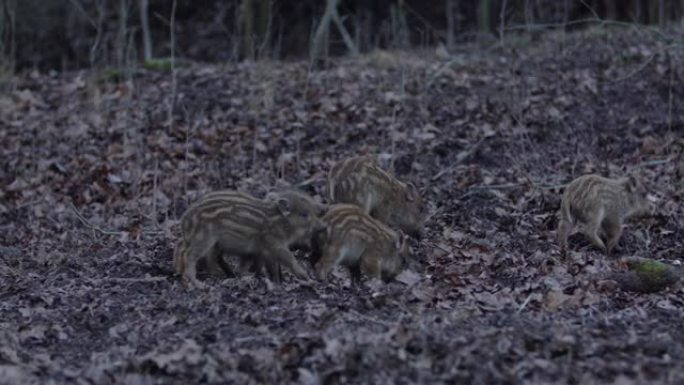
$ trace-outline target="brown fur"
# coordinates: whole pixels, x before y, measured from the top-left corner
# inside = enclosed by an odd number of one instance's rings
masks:
[[[370,217],[358,206],[347,204],[330,205],[329,211],[322,218],[327,228],[314,236],[314,250],[313,255],[317,275],[319,279],[325,279],[330,271],[338,264],[348,267],[351,273],[353,282],[358,282],[362,271],[367,276],[388,280],[400,273],[407,264],[412,255],[405,236],[399,232],[393,230],[381,222]]]
[[[563,256],[567,248],[567,239],[576,227],[589,238],[594,245],[609,254],[620,238],[624,221],[631,217],[648,214],[652,208],[646,197],[643,187],[633,178],[610,179],[595,175],[585,175],[575,179],[567,186],[563,195],[559,215],[558,238]]]
[[[331,203],[348,203],[358,205],[369,215],[392,227],[398,228],[407,233],[413,235],[418,235],[427,215],[423,201],[416,187],[410,183],[404,183],[391,176],[378,165],[373,156],[368,155],[348,158],[336,163],[331,169],[328,176],[328,193]]]
[[[271,279],[280,280],[279,265],[284,265],[300,278],[306,278],[307,274],[303,267],[298,263],[288,248],[293,245],[309,242],[314,233],[324,228],[317,215],[321,207],[309,197],[296,191],[288,190],[272,193],[262,200],[244,193],[228,190],[209,193],[189,207],[181,218],[182,238],[178,243],[174,255],[174,263],[176,270],[187,284],[193,286],[201,286],[196,279],[196,265],[199,260],[205,259],[210,270],[215,271],[226,266],[221,257],[222,253],[239,256],[241,269],[249,268],[259,271],[265,266]]]

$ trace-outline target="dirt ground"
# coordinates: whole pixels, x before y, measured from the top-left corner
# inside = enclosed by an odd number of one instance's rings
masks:
[[[433,50],[375,54],[335,61],[327,70],[311,71],[307,62],[214,65],[195,63],[179,69],[175,85],[170,73],[136,69],[120,82],[105,82],[93,71],[61,74],[27,73],[15,79],[16,89],[0,96],[0,384],[294,383],[309,384],[375,383],[536,384],[684,384],[684,289],[681,283],[654,294],[625,293],[603,278],[621,267],[619,257],[640,256],[678,264],[684,255],[684,182],[684,46],[678,31],[592,29],[571,34],[550,34],[532,44],[513,36],[504,48],[461,47],[448,58]],[[172,270],[172,254],[182,211],[205,191],[233,187],[262,197],[278,178],[294,183],[313,178],[307,191],[324,199],[325,172],[339,159],[360,153],[376,153],[399,178],[419,185],[435,214],[421,239],[411,241],[423,271],[406,271],[390,284],[368,281],[355,289],[341,270],[327,282],[302,282],[288,275],[280,286],[258,277],[205,278],[208,289],[187,291]],[[658,207],[656,216],[628,223],[615,255],[607,258],[579,235],[571,236],[569,259],[561,260],[554,236],[562,186],[574,177],[591,171],[608,176],[637,175],[647,186]]]

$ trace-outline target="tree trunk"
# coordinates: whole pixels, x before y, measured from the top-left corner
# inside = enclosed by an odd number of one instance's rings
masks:
[[[606,16],[605,18],[609,20],[617,20],[617,5],[615,0],[605,0],[604,3],[605,8]]]
[[[505,17],[507,1],[503,0],[500,12],[500,22],[499,33],[500,43],[502,47],[504,46],[505,26]]]
[[[240,9],[239,7],[238,18],[239,34],[240,42],[239,55],[241,59],[246,59],[253,60],[255,56],[254,29],[254,23],[253,0],[243,0]]]
[[[410,40],[408,30],[408,25],[404,8],[403,0],[399,0],[397,4],[391,5],[390,11],[392,31],[392,45],[397,48],[406,48],[409,44]]]
[[[259,40],[258,58],[266,58],[270,57],[271,53],[272,18],[273,3],[272,0],[259,0],[258,14],[256,15],[257,31],[257,37]]]
[[[649,6],[648,13],[649,24],[654,24],[658,23],[658,11],[659,11],[658,7],[659,3],[654,0],[648,2]]]
[[[311,59],[317,67],[323,58],[324,53],[327,57],[327,51],[329,39],[329,30],[333,12],[336,7],[339,0],[327,0],[326,4],[326,8],[313,37],[311,52]]]
[[[354,41],[355,45],[360,52],[366,52],[374,49],[372,35],[373,37],[373,22],[372,1],[364,0],[357,0],[355,3],[356,10],[354,18]]]
[[[526,24],[528,34],[531,34],[532,30],[532,25],[534,21],[533,16],[532,5],[530,4],[530,0],[525,0],[524,6],[524,10],[525,26]]]
[[[458,0],[446,0],[446,7],[447,29],[446,33],[447,47],[452,49],[455,44],[455,38],[458,27],[457,14],[458,10],[459,2]]]
[[[0,75],[1,77],[6,70],[9,74],[14,74],[16,59],[15,53],[16,51],[16,2],[11,0],[5,0],[0,7]]]
[[[119,0],[118,23],[119,24],[117,37],[116,50],[116,64],[119,69],[124,68],[125,64],[125,54],[127,27],[127,20],[128,16],[127,7],[127,0]]]
[[[489,33],[490,29],[490,0],[480,0],[478,8],[478,29],[481,34],[485,34]]]
[[[149,61],[152,57],[152,43],[149,25],[149,0],[140,0],[139,5],[141,24],[143,44],[143,56],[145,61]]]

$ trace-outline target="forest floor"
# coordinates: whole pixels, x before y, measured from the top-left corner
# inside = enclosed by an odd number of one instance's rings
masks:
[[[634,294],[617,289],[604,276],[620,269],[619,257],[640,256],[677,264],[684,255],[684,158],[684,44],[667,36],[682,36],[682,30],[662,34],[644,29],[600,30],[546,35],[532,44],[511,40],[505,48],[462,47],[448,57],[435,51],[379,53],[335,61],[325,70],[311,71],[307,62],[266,62],[223,65],[191,64],[178,70],[172,123],[169,118],[174,85],[170,72],[138,69],[122,82],[97,82],[92,71],[59,74],[27,73],[13,79],[16,88],[0,97],[0,383],[127,383],[269,383],[336,384],[340,383],[587,384],[684,383],[684,289],[681,283],[654,294]],[[205,278],[207,289],[187,291],[172,269],[173,246],[179,234],[178,219],[188,204],[207,191],[233,187],[262,197],[278,178],[294,183],[314,177],[308,191],[324,200],[324,177],[333,162],[358,153],[378,153],[399,179],[419,185],[435,213],[421,239],[411,241],[423,271],[405,272],[388,284],[370,281],[353,288],[342,270],[326,281],[301,282],[288,274],[280,286],[258,277]],[[554,232],[563,184],[590,171],[613,177],[634,174],[647,185],[658,205],[656,216],[628,223],[615,255],[607,258],[580,235],[571,236],[569,258],[561,260]]]

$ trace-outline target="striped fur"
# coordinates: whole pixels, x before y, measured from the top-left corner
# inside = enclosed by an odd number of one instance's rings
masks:
[[[330,203],[348,203],[360,206],[368,214],[384,223],[400,229],[409,234],[417,235],[427,215],[422,199],[414,185],[401,182],[382,169],[371,155],[347,158],[337,163],[329,170],[327,187]]]
[[[566,188],[563,195],[559,215],[558,237],[562,255],[566,253],[568,237],[576,228],[586,235],[594,245],[609,254],[620,238],[623,222],[630,217],[648,214],[652,209],[643,188],[634,178],[610,179],[591,174],[579,177],[572,181]]]
[[[266,266],[271,279],[280,280],[279,265],[284,265],[301,278],[305,278],[307,274],[288,249],[292,245],[308,243],[314,233],[324,228],[317,215],[321,206],[304,194],[291,190],[284,190],[270,194],[263,200],[238,191],[224,190],[207,194],[189,207],[181,218],[182,239],[178,243],[174,255],[174,266],[187,284],[199,286],[196,276],[196,265],[199,260],[206,260],[209,268],[216,271],[219,266],[226,272],[227,266],[222,259],[222,254],[238,255],[242,267],[250,266],[258,270]]]
[[[360,271],[369,276],[386,280],[390,279],[403,270],[411,255],[405,236],[366,214],[362,209],[355,205],[345,204],[337,204],[331,206],[322,219],[326,226],[326,230],[318,233],[314,238],[313,256],[316,267],[317,276],[323,280],[336,265],[343,265],[349,268],[354,282],[358,282]]]

